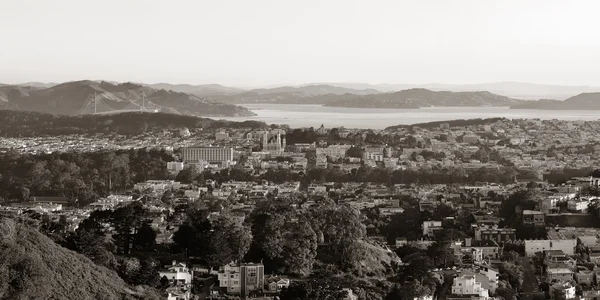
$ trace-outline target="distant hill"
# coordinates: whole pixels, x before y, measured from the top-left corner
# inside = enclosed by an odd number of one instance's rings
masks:
[[[375,89],[384,92],[394,92],[407,89],[418,88],[423,88],[435,91],[451,91],[455,92],[472,91],[488,91],[492,93],[520,99],[536,100],[539,99],[565,99],[581,93],[592,92],[600,92],[600,86],[595,87],[587,86],[567,86],[553,85],[537,84],[517,82],[497,82],[493,83],[473,84],[458,85],[433,83],[429,84],[376,84],[354,83],[321,83],[335,86],[354,89]]]
[[[45,113],[8,110],[0,110],[0,137],[56,136],[60,135],[79,134],[114,133],[126,135],[138,135],[150,130],[170,130],[184,128],[251,128],[255,129],[267,128],[267,124],[263,122],[253,121],[236,122],[191,116],[162,113],[145,113],[133,112],[105,115],[83,115],[77,116],[57,115]]]
[[[287,86],[265,89],[255,89],[236,94],[210,98],[216,101],[228,103],[239,104],[264,103],[285,104],[324,104],[333,101],[338,101],[344,98],[340,97],[350,97],[353,95],[367,95],[380,93],[379,91],[372,89],[363,90],[342,88],[328,85],[307,85],[305,86]]]
[[[576,96],[571,97],[563,101],[553,100],[541,100],[534,102],[525,102],[517,105],[511,106],[511,109],[527,109],[550,110],[600,110],[600,93],[583,93]]]
[[[172,90],[173,91],[196,95],[197,96],[206,96],[225,95],[236,94],[245,91],[237,88],[229,87],[217,84],[196,85],[182,84],[178,84],[158,83],[156,84],[152,84],[146,85],[156,89]]]
[[[8,218],[0,219],[0,271],[0,299],[7,299],[104,299],[108,300],[129,299],[161,299],[156,292],[140,288],[133,288],[129,286],[113,271],[95,264],[84,256],[61,247],[48,238],[29,226]]]
[[[385,130],[407,129],[417,127],[424,129],[432,129],[439,128],[440,124],[447,123],[451,127],[456,127],[477,126],[497,123],[498,122],[507,119],[505,118],[491,118],[483,119],[480,118],[476,119],[463,119],[443,121],[438,121],[422,123],[418,123],[407,125],[396,125],[385,128]]]
[[[24,86],[40,88],[48,88],[57,85],[57,83],[52,83],[34,82],[27,82],[25,83],[21,83],[17,85],[22,86]]]
[[[357,95],[349,97],[344,97],[337,101],[331,101],[324,104],[325,106],[340,107],[381,108],[416,108],[438,106],[444,107],[459,106],[470,106],[474,107],[483,106],[510,106],[521,102],[522,101],[502,96],[497,95],[487,92],[437,92],[424,89],[410,89],[392,93],[387,93],[361,96]]]
[[[230,103],[261,103],[284,104],[318,104],[333,107],[378,108],[415,108],[437,106],[509,106],[517,104],[522,101],[508,97],[496,95],[488,92],[437,92],[424,89],[412,89],[391,93],[383,93],[373,90],[354,90],[343,88],[336,88],[329,86],[315,86],[301,87],[283,87],[271,89],[263,89],[253,90],[235,95],[217,98],[220,101]]]
[[[184,114],[208,116],[241,116],[254,115],[248,109],[234,105],[220,103],[185,93],[153,88],[131,83],[113,84],[114,83],[84,80],[64,83],[47,88],[40,88],[21,86],[6,86],[0,87],[0,108],[7,109],[14,109],[72,115],[81,113],[90,96],[95,95],[97,100],[96,111],[105,112],[114,109],[139,109],[143,101],[145,107],[167,112]],[[83,113],[94,113],[94,105],[88,107]]]

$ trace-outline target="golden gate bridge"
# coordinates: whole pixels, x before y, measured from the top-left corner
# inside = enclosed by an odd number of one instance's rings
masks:
[[[97,96],[97,92],[89,95],[84,104],[79,111],[77,115],[88,114],[111,114],[129,112],[158,112],[158,109],[154,108],[147,107],[146,102],[145,93],[142,93],[141,104],[135,102],[130,100],[128,105],[121,109],[115,109],[105,102],[103,98]]]

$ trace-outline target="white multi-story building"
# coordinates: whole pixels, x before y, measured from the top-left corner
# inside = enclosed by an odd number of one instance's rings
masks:
[[[218,141],[226,141],[230,139],[229,134],[226,132],[217,132],[215,135],[215,140]]]
[[[346,152],[353,146],[350,145],[332,145],[326,148],[316,148],[316,152],[317,156],[324,155],[322,156],[327,156],[335,158],[343,158],[346,156]]]
[[[551,286],[551,288],[550,295],[552,299],[575,299],[576,295],[575,286],[572,284],[568,282],[558,282]]]
[[[452,294],[457,295],[477,295],[481,299],[489,299],[489,290],[482,286],[482,282],[478,281],[477,274],[469,274],[455,277],[453,282],[452,289]],[[482,278],[486,278],[483,280],[487,280],[486,276],[481,275]]]
[[[252,291],[264,291],[264,265],[261,263],[247,263],[237,264],[233,262],[220,268],[218,275],[219,287],[225,290],[226,293],[236,295],[243,297],[247,296]]]
[[[167,162],[167,170],[170,172],[174,173],[178,173],[179,171],[183,170],[184,166],[184,163],[182,162]]]
[[[185,163],[202,163],[206,162],[211,163],[217,163],[232,162],[234,158],[234,153],[233,148],[227,147],[186,147],[181,149],[181,154],[182,158]]]
[[[525,240],[525,250],[526,256],[533,257],[537,252],[541,252],[549,250],[562,250],[565,254],[570,256],[574,255],[577,243],[577,239],[562,239],[558,240]]]
[[[583,213],[587,212],[588,208],[588,207],[591,202],[590,200],[585,198],[580,198],[582,199],[573,199],[568,201],[567,203],[567,207],[569,211],[574,212]]]

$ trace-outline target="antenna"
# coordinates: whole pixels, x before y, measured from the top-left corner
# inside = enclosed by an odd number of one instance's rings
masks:
[[[144,112],[145,108],[145,92],[142,92],[142,106],[140,107],[140,111],[143,112]]]

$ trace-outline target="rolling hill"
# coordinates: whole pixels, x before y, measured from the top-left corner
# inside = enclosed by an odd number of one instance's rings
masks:
[[[380,93],[374,90],[364,90],[338,89],[329,87],[321,89],[320,86],[308,86],[303,88],[284,87],[264,90],[254,90],[235,95],[217,98],[222,102],[243,104],[250,103],[295,104],[317,104],[332,107],[377,108],[416,108],[436,106],[509,106],[521,103],[521,100],[513,99],[508,97],[496,95],[488,92],[437,92],[425,89],[412,89],[391,93]]]
[[[563,101],[555,100],[541,100],[533,102],[526,102],[516,105],[511,106],[511,109],[527,109],[550,110],[600,110],[600,93],[584,93],[571,97]]]
[[[85,256],[69,250],[58,245],[48,238],[29,226],[10,218],[0,219],[0,299],[103,299],[107,300],[134,299],[161,299],[155,292],[148,289],[130,287],[113,271],[95,264]]]
[[[163,89],[169,91],[181,92],[198,96],[207,96],[226,95],[237,94],[245,91],[237,88],[229,87],[217,84],[194,85],[184,84],[179,84],[157,83],[158,84],[153,84],[145,85],[157,89]]]
[[[438,83],[422,84],[379,84],[349,83],[340,82],[336,83],[320,83],[340,87],[355,89],[375,89],[384,92],[394,92],[407,89],[420,88],[428,89],[434,91],[451,91],[455,92],[474,91],[488,91],[492,93],[514,98],[535,100],[540,99],[565,99],[581,93],[594,92],[600,92],[600,87],[586,86],[568,86],[514,82],[499,82],[475,84],[442,84]]]
[[[0,87],[0,108],[45,112],[60,114],[73,115],[81,113],[89,97],[96,95],[98,112],[104,112],[113,109],[138,109],[144,101],[145,107],[167,112],[203,116],[243,116],[254,115],[249,109],[230,104],[226,104],[184,93],[153,88],[131,83],[113,84],[114,83],[84,80],[64,83],[47,88],[43,88],[19,86],[6,86]],[[83,113],[94,113],[94,105],[88,107]]]
[[[58,136],[62,135],[81,134],[114,133],[128,135],[138,135],[151,130],[170,130],[184,128],[206,128],[210,129],[221,128],[247,128],[260,129],[269,127],[265,122],[249,121],[238,122],[198,117],[194,116],[163,113],[150,113],[128,112],[117,114],[80,115],[76,116],[60,115],[46,113],[8,110],[0,110],[0,137]]]

